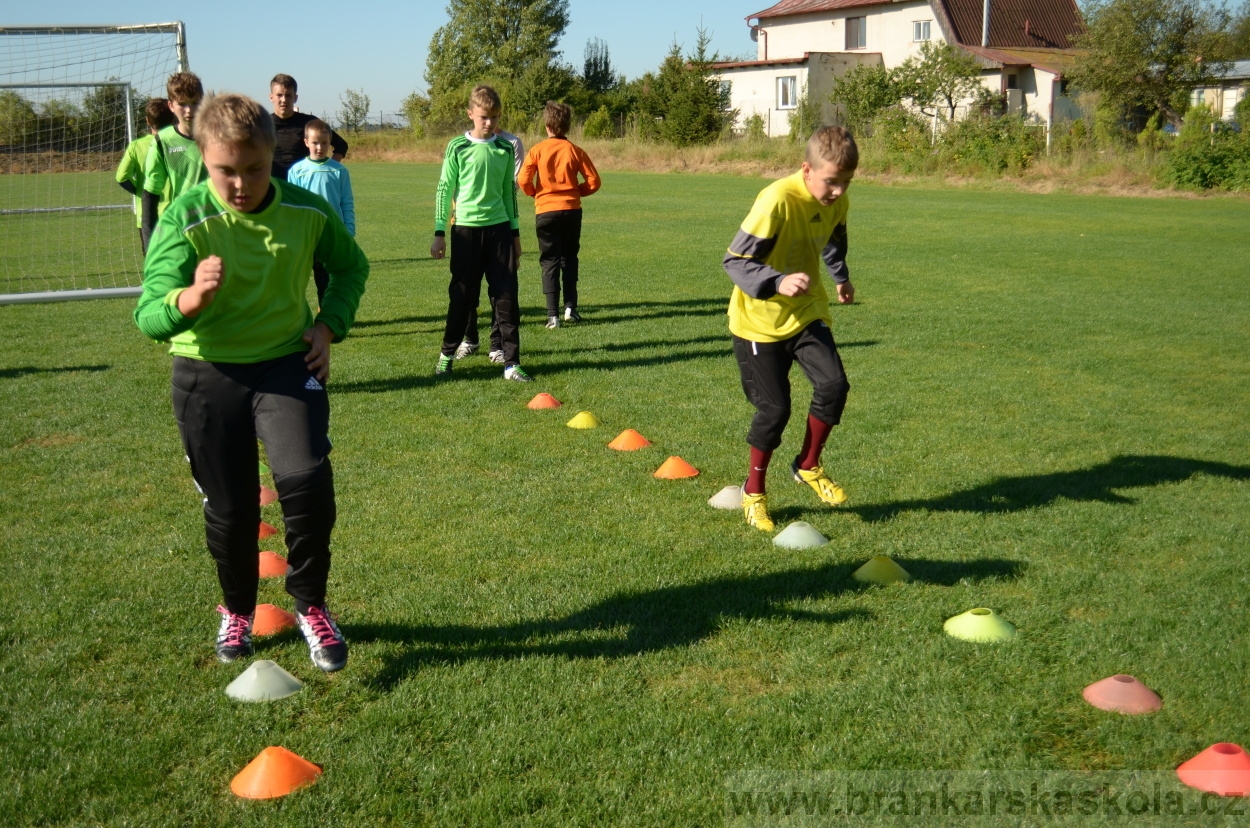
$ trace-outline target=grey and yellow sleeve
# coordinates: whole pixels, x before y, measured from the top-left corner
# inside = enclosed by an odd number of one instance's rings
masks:
[[[837,285],[849,282],[849,269],[846,262],[847,244],[847,227],[845,221],[835,226],[828,242],[822,252],[822,257],[831,276]]]
[[[764,261],[772,251],[776,243],[776,238],[760,238],[739,229],[723,260],[723,267],[735,285],[751,298],[766,299],[775,295],[779,284],[784,275]]]

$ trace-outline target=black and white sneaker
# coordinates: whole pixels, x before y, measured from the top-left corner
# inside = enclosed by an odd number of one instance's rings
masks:
[[[560,327],[560,321],[558,316],[553,315],[549,316],[546,324],[546,328],[551,329],[555,329]]]
[[[513,365],[505,368],[503,375],[504,380],[519,382],[531,382],[534,380],[518,365]]]
[[[491,363],[498,364],[504,364],[505,360],[504,354],[502,350],[492,350],[488,352],[488,359]]]
[[[334,672],[340,670],[346,665],[348,658],[348,649],[344,638],[327,607],[310,607],[307,614],[296,613],[297,623],[309,647],[310,657],[313,664],[324,672]]]
[[[567,323],[578,323],[582,322],[582,318],[576,309],[569,307],[565,307],[564,320]]]
[[[459,360],[479,352],[479,343],[475,342],[462,341],[458,347],[454,354],[454,359]]]
[[[251,656],[253,652],[251,633],[254,616],[234,614],[221,605],[216,610],[223,615],[218,631],[215,645],[216,655],[221,662],[228,663]]]

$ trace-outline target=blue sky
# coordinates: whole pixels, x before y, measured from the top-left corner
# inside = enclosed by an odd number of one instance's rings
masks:
[[[425,90],[424,71],[430,35],[445,21],[446,0],[384,3],[317,0],[270,0],[173,3],[133,2],[129,0],[39,0],[8,3],[0,14],[0,25],[167,22],[180,19],[186,24],[191,68],[204,80],[206,88],[239,92],[266,100],[268,79],[280,71],[295,76],[300,85],[300,110],[333,116],[339,108],[339,94],[346,89],[361,89],[371,97],[375,118],[378,111],[395,112],[401,99],[413,90]],[[700,24],[709,30],[714,50],[732,57],[754,52],[744,17],[773,3],[769,0],[632,0],[621,4],[599,0],[570,0],[570,24],[560,44],[564,59],[580,69],[586,41],[597,36],[607,42],[614,65],[631,78],[656,68],[674,41],[692,47]]]

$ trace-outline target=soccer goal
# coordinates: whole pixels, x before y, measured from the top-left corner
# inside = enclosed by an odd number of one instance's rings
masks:
[[[167,76],[188,68],[184,25],[175,23],[131,25],[0,27],[0,304],[139,295],[143,257],[137,228],[135,200],[116,183],[114,175],[128,142],[145,133],[144,108],[150,97],[164,97]]]

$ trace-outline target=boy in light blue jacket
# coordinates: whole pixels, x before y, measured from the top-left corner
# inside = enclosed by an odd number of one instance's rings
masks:
[[[344,165],[329,156],[333,150],[331,142],[332,132],[328,124],[318,118],[307,123],[305,130],[305,143],[309,150],[309,156],[293,165],[288,172],[288,182],[319,195],[326,199],[342,220],[353,237],[356,233],[354,203],[349,173]],[[323,298],[328,282],[328,274],[322,265],[314,260],[313,269],[319,304]]]

